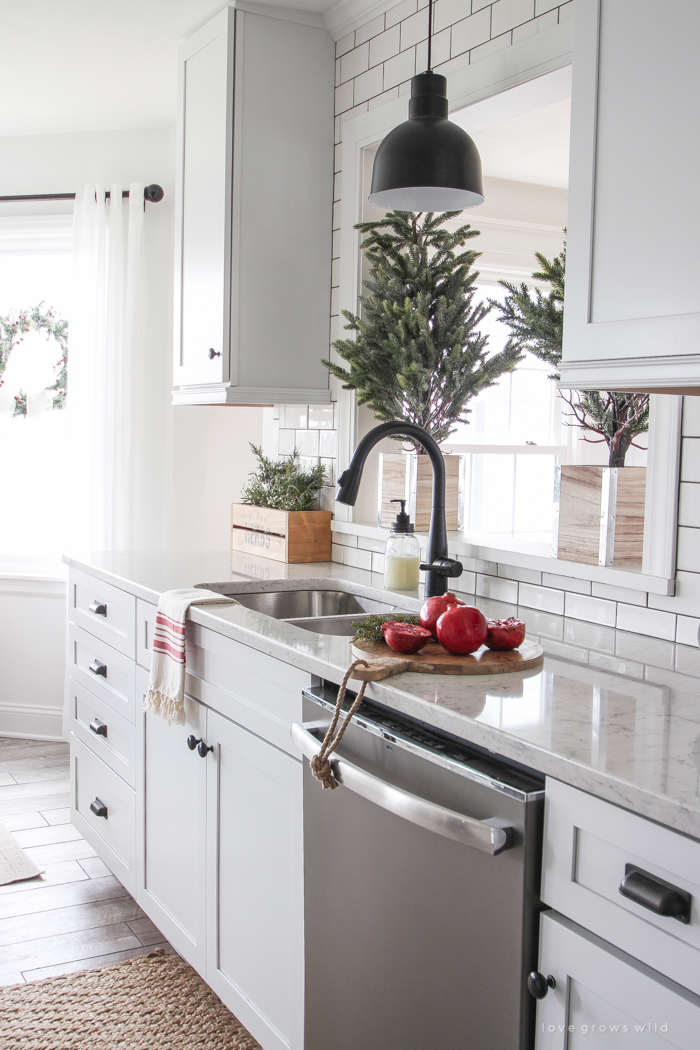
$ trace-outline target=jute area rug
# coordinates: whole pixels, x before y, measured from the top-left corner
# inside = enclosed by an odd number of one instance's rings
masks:
[[[13,987],[0,991],[0,1044],[4,1050],[146,1050],[262,1050],[258,1044],[189,965],[176,956],[161,951],[98,969]]]

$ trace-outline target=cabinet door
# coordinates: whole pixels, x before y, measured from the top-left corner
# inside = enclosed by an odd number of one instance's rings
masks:
[[[700,256],[695,248],[700,237],[700,197],[697,192],[697,173],[700,162],[700,65],[697,60],[697,41],[700,36],[700,4],[691,0],[575,0],[567,266],[562,381],[576,388],[674,390],[700,388]]]
[[[555,978],[556,986],[538,1003],[536,1029],[536,1050],[605,1050],[622,1045],[643,1046],[649,1050],[694,1050],[697,1046],[700,1027],[700,998],[685,990],[556,913],[545,913],[541,918],[540,971]]]
[[[176,223],[175,340],[174,381],[176,385],[218,383],[229,379],[229,342],[228,321],[230,286],[231,167],[233,123],[233,60],[234,8],[229,6],[185,43],[179,52],[178,155]]]
[[[139,849],[137,901],[177,951],[204,976],[206,963],[206,760],[186,745],[189,734],[206,738],[206,708],[196,702],[187,701],[188,726],[170,726],[161,718],[142,711],[137,722],[140,738],[138,780],[142,801],[138,808],[137,839]],[[139,668],[137,672],[139,708],[149,684],[147,673]]]
[[[266,1050],[301,1049],[303,1039],[302,763],[210,710],[208,718],[208,739],[216,748],[208,763],[208,846],[207,929],[208,941],[207,982]]]

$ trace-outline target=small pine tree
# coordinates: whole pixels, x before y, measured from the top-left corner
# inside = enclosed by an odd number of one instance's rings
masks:
[[[475,301],[477,272],[473,267],[480,253],[473,250],[457,251],[480,232],[465,224],[452,233],[442,227],[460,212],[447,212],[438,215],[392,211],[382,221],[361,223],[356,227],[365,237],[362,247],[371,268],[365,295],[361,296],[362,317],[345,310],[346,330],[356,333],[354,338],[338,339],[332,346],[349,365],[349,369],[328,360],[322,361],[347,389],[356,390],[358,404],[367,404],[379,421],[409,421],[425,429],[439,443],[454,431],[456,422],[467,422],[467,402],[505,373],[513,370],[523,354],[514,343],[490,357],[487,352],[488,337],[479,331],[479,325],[492,307]]]
[[[562,352],[566,251],[565,247],[559,255],[550,261],[541,253],[535,253],[541,269],[533,274],[533,278],[549,284],[549,292],[544,294],[537,288],[533,295],[524,282],[519,288],[506,281],[499,282],[508,292],[504,302],[491,301],[510,331],[509,344],[523,352],[527,351],[554,368],[549,378],[558,381]],[[573,391],[560,391],[561,396],[570,407],[576,422],[572,424],[597,435],[608,444],[610,467],[624,466],[626,454],[637,436],[649,430],[649,395],[623,392]],[[584,436],[584,440],[595,443],[594,439]]]

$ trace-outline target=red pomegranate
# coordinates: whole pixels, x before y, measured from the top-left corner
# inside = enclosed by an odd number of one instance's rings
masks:
[[[437,638],[437,634],[436,625],[439,618],[446,610],[450,605],[465,605],[458,599],[454,593],[448,592],[446,594],[429,598],[424,603],[420,611],[419,616],[421,626],[429,630],[434,638]]]
[[[524,640],[526,632],[525,622],[513,617],[501,620],[487,620],[488,633],[485,644],[490,649],[497,651],[511,650],[519,647]]]
[[[382,626],[385,642],[392,650],[403,653],[416,653],[425,646],[432,636],[430,631],[420,626],[399,621],[386,621]]]
[[[474,652],[482,646],[486,640],[488,633],[487,621],[482,612],[474,607],[463,605],[450,605],[439,618],[437,624],[437,635],[439,643],[451,654],[463,655]]]

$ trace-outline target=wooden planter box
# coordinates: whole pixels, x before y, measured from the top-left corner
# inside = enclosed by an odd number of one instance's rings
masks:
[[[231,546],[233,550],[256,554],[276,561],[293,563],[326,562],[331,561],[331,511],[306,511],[290,512],[259,507],[246,504],[232,504],[232,531]]]
[[[642,562],[646,481],[646,467],[562,466],[561,471],[557,558],[586,564],[624,566],[640,566]]]
[[[425,532],[429,528],[432,504],[432,465],[428,455],[400,454],[381,454],[380,459],[380,471],[379,524],[383,527],[389,527],[395,520],[400,507],[390,500],[406,499],[408,509],[418,531]],[[447,530],[458,530],[460,457],[456,455],[445,455],[446,485],[445,501]]]

